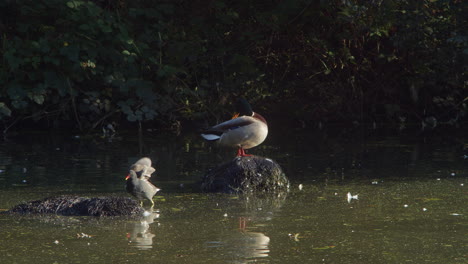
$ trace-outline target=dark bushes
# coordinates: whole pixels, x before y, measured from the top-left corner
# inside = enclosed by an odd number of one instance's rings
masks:
[[[157,120],[160,125],[168,126],[181,120],[195,120],[216,118],[222,115],[232,98],[242,95],[250,99],[257,108],[267,108],[270,114],[286,113],[290,117],[305,121],[358,119],[383,121],[403,119],[419,122],[429,116],[455,125],[466,119],[466,62],[468,37],[462,29],[468,4],[460,0],[418,1],[341,1],[309,1],[303,0],[281,1],[156,1],[142,0],[74,1],[52,0],[45,1],[9,0],[0,2],[1,61],[0,68],[0,117],[6,129],[18,121],[60,125],[67,120],[82,130],[91,129],[110,119],[121,122],[125,119],[130,122]]]

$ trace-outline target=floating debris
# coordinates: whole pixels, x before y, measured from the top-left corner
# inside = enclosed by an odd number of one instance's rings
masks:
[[[228,217],[228,214],[226,213],[222,216],[227,217]]]
[[[296,234],[289,233],[288,236],[295,241],[299,241],[299,237],[300,233],[294,233]]]
[[[314,248],[311,249],[318,250],[323,250],[332,249],[336,247],[337,246],[331,245],[329,246],[327,246]],[[324,261],[325,261],[325,259],[321,260]]]
[[[427,208],[424,208],[421,210],[426,211],[427,211]]]
[[[404,207],[407,208],[410,206],[407,204],[405,204]]]
[[[454,176],[456,176],[456,174],[457,173],[453,172],[449,175]]]
[[[299,184],[298,189],[301,190],[303,189],[303,184]]]
[[[452,213],[450,215],[457,216],[461,216],[464,214]]]
[[[61,243],[57,240],[56,239],[53,243],[57,244]]]
[[[354,195],[352,195],[349,191],[347,194],[347,200],[349,204],[353,199],[358,200],[358,194]]]
[[[93,236],[83,233],[77,233],[77,238],[89,238],[93,237]]]
[[[373,185],[377,185],[379,183],[377,182],[379,181],[375,180],[371,182]]]

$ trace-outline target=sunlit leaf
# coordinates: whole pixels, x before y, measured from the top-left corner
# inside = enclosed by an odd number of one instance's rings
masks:
[[[44,96],[42,95],[33,95],[33,97],[32,97],[34,102],[36,102],[38,104],[42,105],[44,101]]]
[[[423,198],[421,199],[425,202],[438,201],[443,200],[440,198]]]
[[[82,1],[69,1],[68,3],[67,1],[67,6],[70,8],[76,8],[85,3]]]
[[[2,115],[11,116],[11,111],[10,109],[5,103],[1,102],[0,103],[0,116]]]
[[[337,246],[326,246],[322,247],[312,248],[315,250],[323,250],[332,249],[336,247]]]

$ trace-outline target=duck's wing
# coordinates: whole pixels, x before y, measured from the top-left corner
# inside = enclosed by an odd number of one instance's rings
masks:
[[[144,171],[143,169],[142,175],[148,178],[152,176],[150,175],[155,172],[155,168],[151,167],[149,167],[145,166]]]
[[[136,173],[140,172],[144,169],[146,165],[138,164],[136,163],[132,165],[131,164],[130,171],[134,171]]]
[[[152,166],[152,162],[150,158],[146,157],[144,157],[140,159],[136,162],[135,163],[135,164],[144,165],[150,167]]]
[[[201,135],[201,136],[207,140],[216,140],[220,138],[222,134],[226,132],[227,131],[235,129],[242,127],[247,126],[255,122],[255,119],[251,117],[247,116],[242,116],[237,118],[229,120],[214,126],[204,131]]]
[[[136,172],[140,172],[145,169],[151,167],[151,159],[147,158],[148,157],[143,157],[137,161],[132,165],[130,166],[130,170],[132,170]]]

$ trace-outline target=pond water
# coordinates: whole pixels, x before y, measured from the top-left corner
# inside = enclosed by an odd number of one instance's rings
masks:
[[[467,138],[416,133],[401,134],[382,131],[350,131],[329,128],[329,131],[290,131],[272,130],[266,142],[249,152],[271,158],[280,163],[291,182],[291,191],[286,195],[267,195],[259,197],[223,194],[207,194],[199,191],[197,183],[207,169],[234,157],[235,150],[220,149],[204,142],[196,135],[164,135],[157,132],[146,132],[141,136],[130,133],[121,133],[111,140],[96,136],[90,137],[56,133],[33,133],[11,136],[0,141],[0,209],[4,211],[21,202],[64,194],[72,194],[91,197],[106,196],[128,196],[124,188],[128,166],[142,156],[151,157],[157,170],[151,181],[163,190],[155,197],[155,212],[137,219],[125,218],[10,215],[0,214],[0,247],[1,263],[268,263],[467,263],[467,183],[468,163],[463,148]]]

